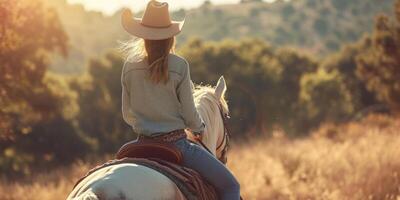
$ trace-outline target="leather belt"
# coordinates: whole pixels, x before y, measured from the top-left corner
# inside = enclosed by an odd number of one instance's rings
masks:
[[[180,139],[185,138],[187,137],[185,132],[184,129],[180,129],[165,133],[156,134],[156,136],[147,136],[142,134],[138,136],[138,140],[153,140],[163,142],[174,142]]]

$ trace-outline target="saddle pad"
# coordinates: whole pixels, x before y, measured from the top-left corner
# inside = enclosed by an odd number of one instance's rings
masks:
[[[81,181],[94,172],[102,168],[107,167],[113,165],[124,163],[131,163],[148,167],[161,173],[170,179],[175,183],[187,200],[218,200],[218,197],[214,188],[201,177],[200,174],[193,170],[176,164],[159,159],[153,158],[125,158],[121,159],[111,160],[101,165],[97,166],[91,170],[83,177],[78,180],[74,187],[75,188]]]

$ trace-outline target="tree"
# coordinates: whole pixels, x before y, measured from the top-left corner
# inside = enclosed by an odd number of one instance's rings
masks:
[[[258,2],[262,2],[262,0],[240,0],[240,3],[247,3]]]
[[[283,18],[285,19],[289,19],[289,17],[293,15],[295,12],[295,7],[291,4],[287,4],[285,5],[284,5],[282,9],[282,13],[281,13]]]
[[[382,103],[376,99],[374,93],[368,90],[364,81],[357,76],[357,59],[365,50],[369,48],[368,43],[364,42],[368,39],[364,38],[357,43],[351,44],[345,46],[338,52],[329,56],[327,56],[321,64],[321,66],[328,74],[335,73],[342,81],[341,85],[346,88],[347,91],[351,91],[351,103],[354,108],[354,114],[361,111],[366,108]]]
[[[0,30],[1,39],[0,44],[0,115],[2,130],[0,137],[9,137],[13,129],[19,132],[24,132],[23,129],[29,124],[44,118],[50,115],[52,111],[57,110],[57,99],[51,95],[50,88],[44,83],[44,79],[49,61],[49,53],[57,51],[66,56],[66,43],[67,37],[64,33],[56,14],[53,10],[46,10],[38,1],[20,0],[12,1],[4,0],[0,0],[1,19]],[[46,103],[42,101],[46,99]]]
[[[347,89],[344,81],[344,77],[336,70],[327,73],[324,68],[320,68],[317,72],[307,74],[302,77],[301,84],[301,92],[300,96],[301,100],[301,105],[305,107],[301,112],[302,116],[299,121],[303,121],[305,128],[313,128],[318,126],[322,122],[345,122],[354,111],[354,105],[352,101],[352,96],[350,90]]]
[[[181,48],[180,52],[184,57],[190,61],[192,78],[195,83],[212,83],[216,81],[220,75],[225,75],[229,89],[228,93],[229,97],[232,119],[235,121],[231,124],[236,124],[232,130],[236,130],[235,133],[244,133],[252,129],[262,132],[262,128],[264,127],[262,103],[262,95],[267,86],[269,89],[272,84],[264,84],[269,80],[268,76],[279,74],[279,69],[273,68],[276,66],[270,65],[264,65],[265,62],[269,62],[272,55],[272,48],[264,42],[259,40],[251,40],[251,39],[235,42],[228,40],[221,42],[207,42],[197,39],[193,39]]]
[[[78,94],[78,100],[80,111],[77,120],[82,131],[96,144],[95,149],[98,152],[102,153],[107,152],[107,153],[116,152],[121,145],[126,142],[135,138],[130,126],[125,123],[122,118],[121,107],[121,96],[122,92],[121,85],[121,74],[124,61],[122,58],[113,53],[108,53],[104,58],[91,60],[89,64],[88,73],[82,77],[78,77],[71,82],[71,86]]]
[[[191,66],[192,78],[196,83],[212,83],[216,81],[220,75],[224,75],[226,79],[229,88],[228,93],[232,118],[232,126],[235,134],[254,133],[260,134],[268,132],[277,126],[283,128],[288,131],[295,131],[296,127],[301,126],[297,123],[296,114],[298,112],[299,106],[300,80],[303,74],[315,71],[318,63],[308,56],[303,55],[292,49],[275,49],[264,41],[256,39],[245,39],[238,41],[227,40],[220,42],[205,42],[195,38],[182,47],[180,52],[184,57],[188,59]]]
[[[351,5],[351,1],[343,0],[333,0],[335,1],[331,1],[331,2],[336,9],[340,10],[344,9],[349,6],[350,3]]]
[[[205,0],[202,6],[204,7],[205,5],[207,7],[212,5],[212,2],[209,0]]]
[[[306,134],[312,126],[306,126],[307,120],[302,120],[302,114],[305,109],[301,103],[301,94],[303,86],[301,83],[303,77],[307,74],[317,71],[319,64],[315,59],[307,55],[301,53],[293,49],[288,49],[284,48],[277,51],[276,56],[278,58],[282,72],[280,80],[275,87],[276,92],[275,93],[276,102],[269,105],[270,109],[276,108],[275,114],[274,114],[277,119],[273,120],[278,124],[288,133],[293,135]],[[328,112],[323,114],[328,115]]]
[[[76,94],[70,90],[67,83],[59,76],[47,72],[50,55],[55,52],[63,55],[67,55],[67,38],[54,10],[45,8],[39,1],[21,0],[10,1],[6,0],[0,0],[0,127],[0,169],[3,171],[21,173],[29,173],[34,166],[39,168],[43,166],[49,167],[50,164],[70,162],[78,155],[82,155],[87,145],[83,138],[78,132],[72,121],[79,109],[75,99]],[[72,145],[76,147],[72,150],[68,148]]]
[[[400,1],[398,0],[395,5],[396,21],[392,23],[387,16],[381,15],[377,17],[373,34],[368,42],[372,45],[364,53],[358,57],[357,64],[357,76],[366,83],[369,90],[375,93],[380,100],[384,101],[396,112],[400,112]]]
[[[326,19],[324,18],[317,18],[319,19],[315,19],[313,26],[315,31],[319,33],[319,35],[321,35],[322,36],[327,34],[329,30],[328,31],[329,27],[329,26]]]

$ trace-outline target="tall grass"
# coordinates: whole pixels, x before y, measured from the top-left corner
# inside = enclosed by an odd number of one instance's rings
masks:
[[[380,116],[371,116],[360,122],[339,126],[329,125],[324,126],[307,138],[292,140],[285,138],[284,134],[276,133],[272,138],[256,139],[244,144],[237,142],[229,155],[229,167],[238,178],[241,184],[242,192],[245,199],[270,200],[289,200],[293,199],[306,200],[322,199],[331,200],[400,200],[400,119]],[[71,167],[50,172],[32,177],[26,182],[13,182],[4,179],[0,184],[0,199],[9,200],[14,199],[23,200],[65,199],[77,178],[86,173],[95,164],[91,163],[78,162]]]
[[[231,157],[230,167],[239,178],[244,196],[250,199],[266,199],[281,200],[298,199],[311,200],[316,199],[339,200],[381,200],[388,199],[400,200],[400,120],[378,116],[374,116],[357,123],[352,123],[338,127],[327,125],[318,130],[309,138],[290,141],[278,134],[275,138],[267,140],[256,140],[250,144],[237,147]]]

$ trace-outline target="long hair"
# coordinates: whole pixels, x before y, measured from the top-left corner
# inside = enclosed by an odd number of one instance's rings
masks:
[[[135,39],[121,44],[121,49],[124,53],[127,61],[131,62],[134,61],[141,61],[146,60],[149,66],[149,76],[150,80],[157,84],[160,83],[165,83],[169,80],[168,71],[168,57],[169,53],[174,53],[175,49],[175,36],[170,38],[161,40],[155,40]]]

